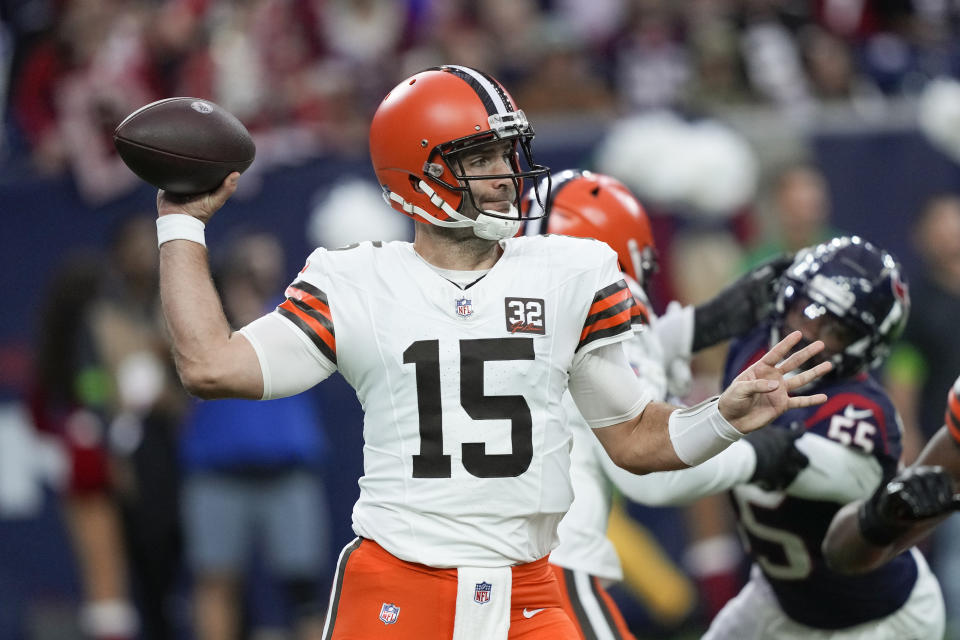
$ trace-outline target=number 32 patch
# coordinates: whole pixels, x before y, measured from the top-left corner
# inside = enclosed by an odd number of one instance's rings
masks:
[[[506,328],[509,333],[522,333],[544,335],[545,331],[544,300],[533,298],[517,298],[507,297],[505,301],[505,310]]]

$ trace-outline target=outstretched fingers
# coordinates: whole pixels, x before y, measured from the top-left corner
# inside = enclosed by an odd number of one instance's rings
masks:
[[[782,339],[775,345],[762,357],[761,362],[769,366],[774,367],[788,356],[793,347],[801,340],[803,334],[799,331],[793,331]]]
[[[808,407],[822,404],[826,402],[828,398],[826,394],[820,393],[818,394],[799,396],[789,396],[788,401],[787,410],[792,409]]]
[[[820,363],[808,370],[801,372],[794,376],[790,377],[787,381],[787,387],[788,391],[800,388],[831,371],[833,367],[832,363],[828,361]]]
[[[777,365],[776,365],[779,370],[784,373],[792,371],[798,368],[814,356],[819,353],[824,349],[824,342],[817,340],[794,353]]]

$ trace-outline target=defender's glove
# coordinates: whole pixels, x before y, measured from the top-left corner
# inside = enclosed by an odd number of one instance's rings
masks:
[[[781,254],[755,267],[725,288],[713,298],[695,307],[693,344],[691,348],[694,352],[745,333],[767,317],[772,310],[776,293],[776,283],[780,276],[793,262],[793,255]]]
[[[796,447],[796,440],[804,434],[804,428],[795,424],[788,429],[771,426],[747,434],[743,439],[754,448],[756,459],[756,466],[750,481],[766,491],[781,490],[790,485],[796,477],[809,463],[808,457]]]
[[[960,496],[954,495],[953,477],[940,466],[919,466],[906,469],[889,481],[881,485],[873,495],[861,505],[858,515],[861,534],[868,541],[878,546],[886,546],[910,529],[915,522],[947,513],[960,508]]]

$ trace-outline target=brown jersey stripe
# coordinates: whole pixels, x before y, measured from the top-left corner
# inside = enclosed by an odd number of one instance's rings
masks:
[[[607,321],[596,323],[590,327],[585,329],[581,335],[581,339],[574,352],[579,350],[586,345],[600,339],[632,331],[632,326],[629,314],[629,310],[625,310],[619,317],[612,318]]]
[[[627,299],[633,297],[626,284],[622,279],[621,281],[603,289],[596,294],[587,315],[596,314]],[[611,287],[615,287],[615,289],[611,291]]]
[[[649,311],[643,303],[636,301],[636,304],[630,308],[631,314],[631,324],[635,326],[641,324],[643,325],[650,324],[650,318]]]
[[[294,298],[302,301],[327,316],[332,318],[330,312],[328,300],[324,292],[304,281],[298,281],[287,287],[284,295],[289,298]]]
[[[607,307],[601,311],[589,314],[584,323],[584,328],[588,328],[597,322],[617,316],[624,312],[630,315],[629,310],[636,305],[635,299],[629,295],[616,304]]]
[[[277,307],[277,311],[300,328],[329,360],[335,364],[337,363],[336,352],[336,344],[333,334],[320,322],[307,312],[298,307],[293,299],[288,299]]]
[[[947,409],[945,417],[945,422],[951,435],[958,444],[960,444],[960,401],[952,388],[948,395]]]

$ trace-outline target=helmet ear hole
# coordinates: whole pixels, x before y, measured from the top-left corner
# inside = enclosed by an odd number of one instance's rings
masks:
[[[418,193],[422,193],[422,190],[419,185],[420,181],[419,177],[412,175],[408,175],[408,179],[412,189]]]

